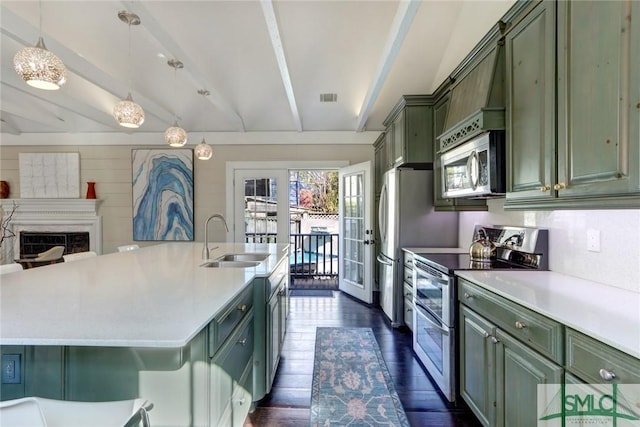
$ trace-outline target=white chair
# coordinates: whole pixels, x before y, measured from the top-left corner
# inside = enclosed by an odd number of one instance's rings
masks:
[[[0,275],[13,272],[21,271],[23,270],[23,266],[21,264],[17,263],[9,263],[11,264],[0,265]]]
[[[63,246],[54,246],[54,247],[44,252],[38,254],[38,256],[31,260],[36,262],[47,261],[51,261],[59,259],[63,256],[64,251],[65,247]]]
[[[87,258],[96,257],[97,253],[93,251],[84,251],[86,252],[81,252],[70,254],[64,255],[63,258],[65,262],[77,261],[78,260]]]
[[[139,249],[139,245],[135,244],[129,244],[131,245],[126,245],[120,246],[116,249],[118,249],[118,252],[124,252],[131,251]]]
[[[138,426],[141,422],[143,427],[151,426],[147,412],[153,408],[153,404],[142,398],[128,400],[104,402],[84,402],[59,400],[36,397],[28,397],[0,402],[0,426],[5,427],[45,427],[84,427],[88,426],[97,427],[121,427]]]

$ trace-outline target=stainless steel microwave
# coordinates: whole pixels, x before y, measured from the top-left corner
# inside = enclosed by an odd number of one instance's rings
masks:
[[[506,188],[505,177],[505,131],[490,131],[482,134],[442,154],[441,158],[442,188],[444,198],[468,197],[473,198],[483,198],[503,196]]]

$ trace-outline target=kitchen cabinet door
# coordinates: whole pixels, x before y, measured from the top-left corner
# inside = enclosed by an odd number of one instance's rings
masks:
[[[460,393],[478,419],[485,427],[494,426],[496,415],[495,364],[496,360],[495,346],[490,339],[495,330],[495,326],[468,308],[460,305]]]
[[[561,384],[563,380],[563,367],[557,365],[502,331],[497,329],[495,339],[490,341],[496,345],[496,399],[498,408],[497,413],[496,426],[536,426],[539,416],[537,410],[537,391],[538,385],[547,384]]]
[[[374,143],[374,164],[375,172],[374,170],[375,180],[375,192],[377,198],[381,191],[383,180],[384,173],[388,170],[388,166],[387,153],[385,145],[385,134],[383,131]]]
[[[385,129],[385,142],[389,164],[389,168],[404,166],[424,167],[428,164],[433,162],[433,147],[434,143],[433,130],[433,117],[432,112],[434,97],[427,95],[403,95],[383,122]]]
[[[638,109],[631,99],[638,103],[638,68],[632,69],[631,51],[640,49],[640,40],[631,38],[639,33],[630,26],[640,24],[631,20],[632,4],[636,17],[640,17],[637,11],[637,2],[626,1],[580,1],[558,2],[558,179],[556,185],[559,197],[590,196],[625,194],[640,191],[638,152],[639,138],[632,139],[629,124],[634,120],[637,125]],[[631,78],[636,83],[634,88],[631,84]]]
[[[555,193],[553,186],[556,181],[555,172],[555,52],[556,4],[552,1],[543,1],[510,31],[505,37],[507,102],[506,114],[507,126],[507,203],[514,199],[549,199],[554,197]]]
[[[269,356],[268,385],[267,389],[270,391],[280,358],[280,318],[281,302],[278,293],[280,291],[276,291],[275,295],[270,299],[268,306],[267,339],[269,352]]]

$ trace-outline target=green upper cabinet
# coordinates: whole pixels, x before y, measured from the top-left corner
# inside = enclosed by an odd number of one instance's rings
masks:
[[[632,2],[636,19],[640,18],[637,10],[638,2],[627,1],[587,1],[558,2],[558,176],[557,189],[560,197],[571,196],[624,194],[640,191],[638,145],[637,130],[632,144],[629,125],[632,113],[637,117],[638,87],[639,79],[637,65],[632,71],[631,62],[631,51],[640,49],[640,40],[637,36],[632,40]],[[631,104],[632,86],[635,90],[635,103]]]
[[[391,149],[386,153],[389,157],[389,166],[393,167],[422,165],[433,162],[433,148],[434,144],[433,129],[433,97],[418,95],[404,95],[398,102],[384,122],[387,137],[385,143]]]
[[[514,199],[548,199],[553,197],[552,187],[555,179],[555,1],[543,1],[510,31],[505,37],[506,58],[507,138],[507,162],[510,166],[507,170],[507,201]]]
[[[385,142],[385,134],[383,131],[374,143],[374,152],[375,184],[375,194],[377,198],[381,191],[382,186],[382,182],[384,173],[388,170],[388,163],[386,147]]]
[[[640,20],[639,9],[632,0],[614,1],[545,1],[536,4],[506,35],[507,85],[508,181],[506,209],[609,208],[640,208],[640,142],[639,119],[640,87],[640,24],[633,25],[632,14]]]

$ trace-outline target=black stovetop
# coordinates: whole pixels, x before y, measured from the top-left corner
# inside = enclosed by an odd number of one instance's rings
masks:
[[[418,260],[424,261],[431,266],[446,273],[451,273],[455,270],[498,270],[521,269],[535,269],[527,266],[498,259],[494,259],[489,262],[484,262],[472,261],[470,255],[467,253],[416,253],[415,255]]]

